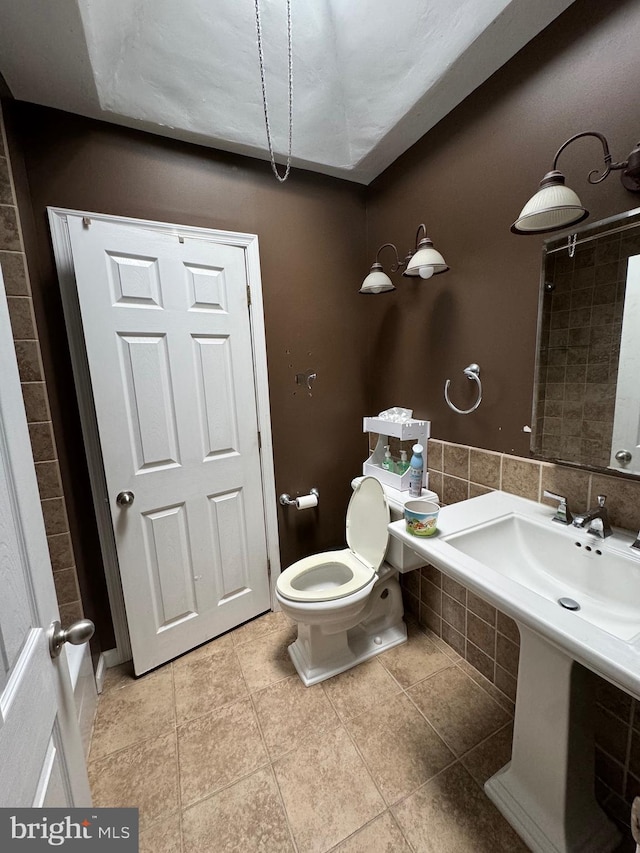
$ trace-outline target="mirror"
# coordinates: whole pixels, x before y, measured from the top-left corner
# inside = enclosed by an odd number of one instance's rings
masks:
[[[640,476],[640,212],[639,208],[599,222],[584,225],[567,234],[547,239],[543,248],[531,449],[536,458]]]

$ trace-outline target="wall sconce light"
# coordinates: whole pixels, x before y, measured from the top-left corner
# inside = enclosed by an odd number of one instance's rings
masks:
[[[408,261],[406,270],[404,271],[403,276],[419,276],[423,279],[431,278],[434,275],[445,272],[449,269],[442,255],[433,248],[433,243],[427,235],[426,226],[420,223],[416,235],[416,248],[415,252]],[[421,228],[424,234],[423,238],[418,242]]]
[[[580,137],[592,136],[598,138],[602,144],[605,168],[602,174],[597,177],[598,169],[592,170],[587,177],[590,184],[600,183],[614,170],[622,170],[621,180],[624,187],[633,192],[640,192],[640,142],[630,153],[627,160],[621,163],[613,162],[606,139],[601,133],[588,131],[576,134],[562,144],[555,156],[552,170],[543,177],[539,189],[523,208],[518,218],[511,227],[511,231],[516,234],[528,234],[545,233],[563,228],[584,220],[589,214],[574,191],[565,185],[565,176],[556,169],[559,156],[566,147]]]
[[[375,261],[363,282],[359,292],[365,294],[377,294],[382,292],[394,290],[395,287],[388,275],[384,271],[379,259],[379,255],[384,248],[389,247],[393,249],[395,254],[395,261],[390,268],[391,273],[396,273],[401,267],[406,266],[403,276],[413,277],[417,276],[426,279],[449,269],[442,255],[433,248],[433,243],[427,235],[425,224],[420,224],[416,233],[415,248],[407,254],[404,260],[400,260],[396,246],[392,243],[385,243],[377,251]],[[423,238],[418,241],[421,230],[424,234]]]

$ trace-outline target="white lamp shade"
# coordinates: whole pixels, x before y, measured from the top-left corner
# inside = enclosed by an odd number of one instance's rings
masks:
[[[428,245],[418,249],[411,259],[404,274],[406,276],[419,276],[424,279],[429,278],[433,275],[447,271],[449,268],[441,254],[434,249],[432,245]]]
[[[388,276],[380,269],[373,269],[366,277],[363,282],[359,292],[363,294],[376,294],[396,289]]]
[[[518,218],[511,227],[511,232],[524,234],[533,233],[543,233],[560,229],[583,220],[588,216],[588,212],[583,206],[575,191],[564,185],[564,179],[561,175],[562,180],[543,185],[527,203],[522,210]]]

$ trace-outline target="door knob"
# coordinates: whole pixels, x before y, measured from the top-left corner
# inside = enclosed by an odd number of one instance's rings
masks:
[[[127,507],[131,505],[134,501],[135,496],[133,492],[129,491],[123,491],[118,494],[116,498],[116,502],[119,506],[123,507]]]
[[[615,459],[622,465],[627,465],[632,459],[632,455],[630,451],[626,450],[619,450],[615,455]]]
[[[75,622],[66,629],[62,628],[61,623],[57,620],[53,622],[48,630],[48,635],[50,654],[53,659],[58,657],[65,642],[69,642],[74,645],[80,645],[88,641],[93,635],[95,631],[94,623],[86,618]]]

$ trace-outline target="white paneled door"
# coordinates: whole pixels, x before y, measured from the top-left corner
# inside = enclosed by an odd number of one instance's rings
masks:
[[[47,631],[52,622],[59,619],[48,549],[2,278],[0,271],[0,487],[0,807],[90,806],[90,794],[65,652],[53,660],[50,656]]]
[[[113,220],[67,215],[68,230],[100,444],[135,669],[140,674],[270,608],[265,518],[245,251],[242,247],[187,237]]]

